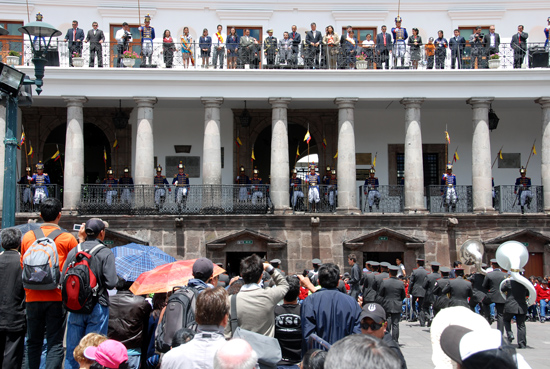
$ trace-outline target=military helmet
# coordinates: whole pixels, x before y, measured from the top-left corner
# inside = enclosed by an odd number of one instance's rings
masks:
[[[399,16],[398,15],[395,19],[396,24],[398,22],[402,22],[402,18]]]
[[[185,169],[185,164],[184,166],[181,160],[180,163],[178,165],[178,169]]]
[[[112,175],[113,174],[113,170],[111,168],[110,166],[107,172],[108,175]]]
[[[525,168],[522,166],[519,171],[520,171],[520,174],[522,174],[526,173],[526,168]]]
[[[162,167],[163,166],[159,165],[156,167],[156,171],[158,172],[162,172]]]
[[[147,14],[144,19],[145,22],[150,22],[151,20],[151,18],[149,14]]]
[[[336,175],[336,171],[334,168],[331,172],[331,174]]]
[[[127,167],[124,168],[124,173],[129,173],[129,168]]]
[[[38,170],[42,170],[44,169],[44,165],[40,160],[36,165],[36,169]]]
[[[36,21],[41,21],[43,20],[43,16],[39,11],[36,15]]]
[[[297,170],[295,167],[292,171],[293,174],[297,174]]]
[[[374,174],[375,172],[375,168],[373,167],[370,168],[370,173]]]
[[[327,172],[330,172],[331,171],[331,167],[329,166],[327,166],[326,169]]]
[[[446,169],[448,170],[452,170],[453,168],[453,164],[452,166],[451,162],[448,162],[447,166],[446,164]]]
[[[240,172],[245,172],[245,167],[243,166],[240,167]]]
[[[253,171],[254,174],[259,174],[259,171],[256,166]]]
[[[26,172],[31,172],[31,170],[32,172],[31,167],[27,166],[26,168]]]

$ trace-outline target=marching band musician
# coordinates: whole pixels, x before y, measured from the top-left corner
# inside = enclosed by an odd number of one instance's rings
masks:
[[[292,205],[294,209],[296,209],[296,205],[298,198],[303,198],[304,196],[302,189],[302,181],[301,179],[297,177],[297,171],[295,167],[292,172],[292,177],[290,180]]]
[[[517,178],[515,183],[514,194],[516,194],[521,208],[521,213],[524,214],[524,210],[525,204],[529,210],[530,208],[530,204],[532,199],[531,184],[531,179],[528,177],[526,177],[526,170],[523,166],[520,170],[520,177]]]
[[[252,204],[255,205],[257,204],[258,200],[262,198],[263,194],[259,185],[263,184],[262,180],[259,176],[259,172],[257,168],[255,167],[253,171],[253,177],[250,181],[250,182],[253,186],[251,187],[252,193]]]
[[[49,197],[47,186],[50,182],[50,178],[49,178],[48,174],[44,173],[44,165],[40,160],[36,167],[37,173],[33,174],[31,184],[35,184],[34,203],[35,205],[40,204],[45,198]]]
[[[139,27],[141,35],[142,51],[142,66],[147,67],[147,58],[150,66],[152,64],[153,42],[155,35],[155,31],[153,27],[150,27],[151,16],[147,14],[144,19],[144,26]]]
[[[20,180],[17,183],[21,185],[25,185],[27,186],[22,186],[21,191],[22,196],[21,198],[22,210],[30,209],[32,201],[32,194],[30,186],[32,182],[32,178],[31,167],[27,166],[26,169],[26,174],[22,176]]]
[[[399,57],[401,60],[401,65],[403,68],[405,59],[406,49],[406,42],[408,35],[406,28],[401,28],[402,18],[398,15],[395,20],[396,27],[392,28],[391,31],[394,40],[393,44],[393,55],[394,67],[398,66],[397,65],[397,58]]]
[[[244,166],[240,166],[240,172],[236,179],[236,184],[237,184],[241,185],[239,191],[239,201],[247,201],[248,199],[248,190],[246,186],[244,185],[250,184],[250,180],[248,176],[245,174],[245,170]]]
[[[178,166],[178,173],[174,175],[173,179],[172,184],[176,186],[175,195],[175,200],[179,208],[181,204],[184,207],[184,202],[187,197],[189,186],[189,178],[188,174],[184,173],[185,167],[181,160]]]
[[[123,173],[123,177],[120,178],[118,182],[120,187],[122,187],[121,200],[122,203],[132,204],[131,192],[132,192],[133,187],[134,183],[132,177],[130,177],[129,172],[129,168],[125,166]]]
[[[331,177],[324,183],[329,186],[328,187],[328,195],[329,205],[334,212],[335,208],[335,204],[337,196],[337,182],[336,171],[334,168],[331,173]]]
[[[364,185],[364,194],[368,196],[369,211],[372,212],[372,207],[375,203],[377,209],[379,209],[380,198],[379,187],[379,183],[378,178],[373,175],[375,175],[375,171],[374,167],[371,167],[369,177],[365,180]]]
[[[169,184],[165,176],[162,175],[162,168],[159,164],[156,169],[157,174],[154,178],[155,194],[154,192],[155,203],[160,210],[160,205],[165,202],[166,192],[166,185],[170,185]]]
[[[444,173],[441,180],[443,200],[445,208],[449,211],[449,207],[452,206],[452,211],[456,211],[456,205],[458,200],[455,186],[456,186],[456,176],[452,172],[453,165],[449,162],[446,167],[446,173]]]
[[[310,174],[307,175],[306,180],[308,187],[308,200],[311,205],[311,211],[314,212],[316,211],[316,204],[320,203],[319,187],[320,179],[318,175],[316,174],[315,170],[316,168],[314,164],[310,164]]]
[[[111,206],[113,201],[114,196],[116,199],[117,192],[116,188],[118,184],[118,180],[115,179],[113,175],[113,171],[109,166],[109,168],[107,172],[107,178],[104,179],[103,184],[107,187],[106,194],[106,201],[107,205]]]

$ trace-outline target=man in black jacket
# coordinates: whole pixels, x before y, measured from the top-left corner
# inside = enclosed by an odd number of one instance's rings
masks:
[[[527,45],[528,33],[524,32],[524,26],[519,24],[518,28],[518,32],[512,36],[511,44],[510,45],[514,51],[514,68],[518,69],[521,68],[527,49]]]
[[[26,329],[25,302],[25,292],[23,287],[19,248],[21,244],[22,233],[19,229],[8,228],[3,230],[0,235],[2,246],[5,251],[0,253],[0,296],[2,296],[2,302],[0,305],[0,347],[3,347],[3,351],[0,351],[0,368],[21,368],[23,356],[24,340]]]
[[[424,301],[424,311],[426,311],[428,315],[428,323],[427,321],[428,326],[431,326],[431,316],[429,316],[430,309],[431,305],[435,302],[434,290],[436,282],[441,276],[439,272],[440,263],[433,261],[431,264],[432,273],[428,274],[422,286],[426,291]]]
[[[507,297],[504,306],[503,321],[509,342],[513,342],[514,338],[511,326],[511,319],[515,316],[517,327],[518,348],[522,349],[527,347],[526,334],[526,328],[525,321],[526,321],[527,307],[526,298],[530,293],[524,285],[514,280],[508,279],[502,287],[502,291],[506,293]]]
[[[321,32],[317,31],[315,23],[311,23],[311,31],[306,32],[306,38],[305,38],[307,50],[306,61],[306,65],[310,68],[319,68],[319,63],[320,45],[322,40],[322,36]]]
[[[468,298],[472,298],[472,287],[471,283],[463,278],[464,274],[464,270],[460,268],[455,269],[456,278],[450,280],[449,284],[443,288],[442,293],[445,294],[449,294],[450,300],[450,306],[458,306],[469,307]]]
[[[376,298],[377,292],[375,288],[376,281],[375,280],[375,276],[379,274],[378,272],[379,268],[379,262],[374,261],[367,262],[371,271],[364,276],[363,288],[362,292],[363,296],[363,305],[370,302],[375,302]]]
[[[488,58],[489,57],[494,54],[498,54],[499,52],[500,41],[500,37],[498,33],[495,33],[495,27],[493,24],[489,29],[490,32],[484,36],[483,40],[483,44],[486,50],[485,54]]]
[[[106,336],[108,332],[109,300],[108,289],[112,289],[116,286],[118,279],[116,272],[115,259],[111,250],[103,245],[106,223],[98,218],[91,218],[80,230],[78,236],[80,244],[69,252],[65,263],[63,267],[63,275],[61,280],[63,281],[67,273],[69,266],[76,260],[76,254],[80,251],[88,250],[88,253],[92,253],[90,268],[96,277],[98,282],[98,300],[94,307],[92,312],[88,314],[70,312],[67,319],[67,324],[66,343],[67,351],[65,362],[65,369],[79,369],[79,364],[74,360],[73,353],[74,349],[85,335],[89,333],[98,333]],[[99,246],[96,250],[92,251],[96,246]]]
[[[384,310],[385,310],[388,323],[388,331],[391,331],[392,338],[397,344],[399,341],[399,324],[401,317],[402,307],[402,303],[406,295],[403,282],[397,278],[397,274],[399,267],[393,265],[389,267],[389,278],[383,280],[379,289],[379,294],[384,300]]]
[[[493,271],[487,274],[482,285],[488,291],[486,299],[488,304],[495,303],[495,312],[497,323],[497,329],[504,333],[503,317],[505,298],[501,295],[500,290],[500,286],[501,282],[505,279],[507,275],[500,269],[498,263],[496,259],[491,259],[491,263],[493,268]]]
[[[451,69],[455,69],[455,64],[457,65],[457,69],[461,69],[463,52],[464,52],[465,44],[466,43],[465,38],[460,35],[460,30],[455,28],[454,33],[454,37],[449,38],[449,47],[451,51]]]
[[[357,301],[358,296],[360,292],[360,286],[361,272],[359,264],[357,264],[357,258],[355,254],[348,254],[348,263],[352,268],[350,274],[350,278],[348,282],[350,286],[350,296]]]
[[[427,277],[428,273],[424,268],[424,259],[417,259],[417,264],[418,268],[414,269],[411,275],[410,280],[409,289],[409,293],[412,297],[411,303],[411,307],[414,311],[416,301],[418,301],[419,310],[418,313],[418,317],[421,327],[425,326],[427,315],[424,309],[424,300],[426,291],[423,287],[424,282]]]
[[[295,24],[292,27],[292,31],[289,35],[289,37],[292,41],[292,47],[291,52],[292,50],[291,64],[292,66],[296,66],[297,64],[301,42],[301,37],[300,33],[297,32],[297,28]]]

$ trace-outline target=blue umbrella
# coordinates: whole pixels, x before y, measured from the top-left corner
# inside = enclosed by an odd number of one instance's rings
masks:
[[[140,274],[151,270],[159,266],[176,261],[176,259],[154,246],[147,246],[134,243],[131,243],[126,245],[112,248],[115,258],[116,269],[118,275],[128,281],[135,281]]]

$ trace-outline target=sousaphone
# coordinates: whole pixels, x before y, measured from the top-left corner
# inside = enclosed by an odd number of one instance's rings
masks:
[[[520,274],[521,269],[527,264],[529,257],[527,249],[523,244],[517,241],[507,241],[500,245],[496,252],[496,258],[499,265],[510,272],[510,278],[525,286],[529,292],[529,297],[528,302],[529,306],[533,305],[536,300],[536,291],[532,283]],[[506,279],[501,282],[499,290],[504,298],[506,297],[501,288],[506,281]]]

